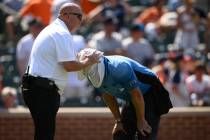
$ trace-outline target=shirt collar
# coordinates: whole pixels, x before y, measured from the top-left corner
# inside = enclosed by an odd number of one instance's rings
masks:
[[[66,25],[61,19],[57,18],[54,22],[56,24],[60,25],[64,28],[70,33]]]

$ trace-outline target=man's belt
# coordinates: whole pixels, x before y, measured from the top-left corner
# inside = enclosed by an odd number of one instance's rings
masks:
[[[56,85],[54,81],[47,78],[41,77],[40,76],[36,77],[28,74],[24,74],[22,81],[22,87],[25,89],[29,89],[31,87],[38,87],[46,89],[53,89],[57,91],[58,91],[58,87]]]

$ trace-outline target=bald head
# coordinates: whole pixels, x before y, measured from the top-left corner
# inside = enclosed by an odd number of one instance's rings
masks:
[[[62,5],[59,11],[59,15],[63,15],[63,14],[71,12],[74,12],[82,14],[82,10],[81,10],[80,6],[74,3],[64,3],[66,4]]]
[[[74,3],[64,3],[66,4],[62,5],[60,9],[58,18],[63,21],[66,25],[69,31],[72,32],[76,31],[79,27],[81,23],[82,19],[82,11],[79,5],[78,5]]]

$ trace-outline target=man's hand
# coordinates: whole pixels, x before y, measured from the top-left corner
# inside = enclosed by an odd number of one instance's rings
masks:
[[[152,129],[150,125],[149,125],[145,119],[143,120],[139,122],[138,122],[137,126],[140,133],[144,136],[146,136],[146,135],[151,133]]]
[[[97,63],[101,62],[99,60],[99,59],[103,54],[103,52],[92,49],[88,48],[90,49],[85,49],[81,51],[77,54],[77,57],[79,61],[80,62],[86,65],[87,66]]]
[[[87,63],[91,65],[93,64],[98,63],[99,63],[99,59],[100,55],[101,55],[99,51],[95,51],[94,53],[90,55],[86,55],[85,57],[85,61],[89,62]]]
[[[125,131],[121,122],[116,122],[113,129],[112,134],[113,136],[116,132],[120,131],[124,132],[126,135],[126,131]]]

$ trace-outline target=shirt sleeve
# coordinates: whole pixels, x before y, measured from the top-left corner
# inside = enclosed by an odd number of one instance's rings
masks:
[[[26,49],[24,49],[24,43],[23,45],[22,40],[20,40],[17,45],[16,53],[16,57],[19,61],[19,59],[23,59],[27,56],[24,54],[27,54]]]
[[[74,43],[73,44],[73,40],[72,36],[71,36],[68,34],[62,34],[58,36],[55,41],[56,46],[57,60],[59,62],[72,61],[73,59],[73,62],[76,58],[76,55],[75,50],[73,45]]]

